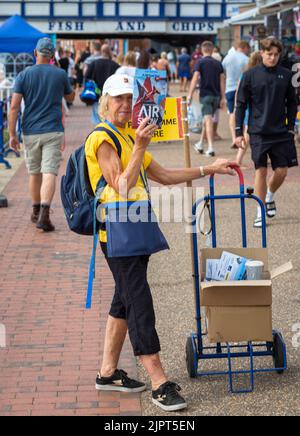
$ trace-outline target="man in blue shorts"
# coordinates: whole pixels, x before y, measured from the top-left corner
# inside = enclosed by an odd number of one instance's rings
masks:
[[[74,100],[75,94],[71,86],[66,72],[50,64],[55,52],[55,48],[49,38],[43,38],[38,41],[35,51],[36,65],[25,69],[16,78],[12,100],[9,121],[10,147],[16,150],[20,149],[19,139],[16,132],[16,126],[21,105],[24,98],[25,108],[22,120],[22,129],[25,152],[25,160],[29,175],[29,189],[32,199],[33,211],[31,217],[31,221],[36,224],[36,227],[46,232],[56,230],[49,217],[51,203],[55,192],[56,179],[60,165],[64,140],[64,128],[62,122],[62,101],[63,97],[70,103]]]

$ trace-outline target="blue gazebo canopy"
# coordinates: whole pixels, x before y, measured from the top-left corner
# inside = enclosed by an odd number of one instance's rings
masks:
[[[5,21],[0,28],[0,53],[33,53],[35,47],[38,40],[43,37],[47,37],[48,35],[41,32],[30,25],[19,15],[14,15]]]

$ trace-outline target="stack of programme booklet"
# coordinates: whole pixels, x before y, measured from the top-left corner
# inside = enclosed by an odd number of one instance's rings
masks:
[[[246,279],[246,263],[248,259],[234,254],[227,251],[224,251],[222,254],[221,259],[206,259],[206,281],[237,281]]]

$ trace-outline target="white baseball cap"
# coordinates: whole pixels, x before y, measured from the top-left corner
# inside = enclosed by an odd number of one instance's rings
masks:
[[[103,95],[107,95],[107,94],[113,97],[126,94],[133,94],[133,78],[127,75],[123,74],[114,74],[108,78],[104,84],[102,93]]]

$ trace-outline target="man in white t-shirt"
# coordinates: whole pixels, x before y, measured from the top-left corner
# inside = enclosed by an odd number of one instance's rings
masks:
[[[226,78],[226,97],[227,105],[229,113],[229,124],[232,137],[232,143],[234,144],[236,139],[235,130],[235,117],[234,113],[235,107],[235,99],[236,93],[240,79],[242,74],[245,70],[248,64],[249,60],[248,56],[250,49],[249,43],[246,41],[240,41],[235,51],[231,49],[227,56],[224,59],[222,63]]]

